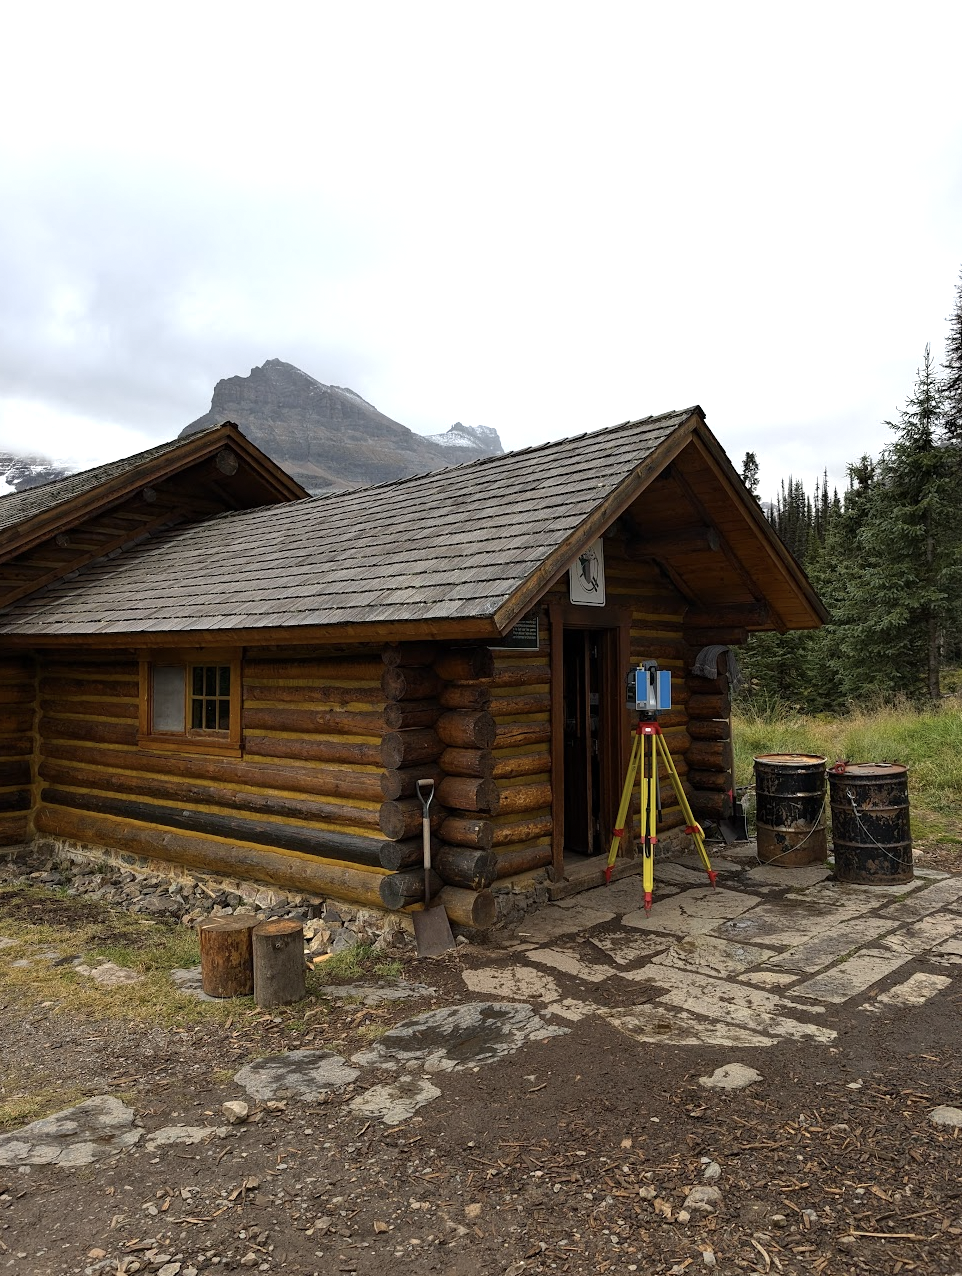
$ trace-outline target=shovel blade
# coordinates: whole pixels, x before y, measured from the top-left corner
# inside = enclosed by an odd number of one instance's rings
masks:
[[[413,913],[413,921],[418,954],[422,957],[436,956],[455,947],[455,942],[445,910],[442,905],[435,905]]]

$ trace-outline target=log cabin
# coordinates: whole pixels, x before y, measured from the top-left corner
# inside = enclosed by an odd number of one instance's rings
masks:
[[[11,845],[39,838],[93,854],[120,853],[185,871],[220,874],[382,910],[410,910],[423,898],[418,778],[436,781],[431,827],[437,888],[453,922],[483,928],[494,919],[492,885],[540,870],[559,885],[608,848],[636,720],[624,697],[628,668],[650,658],[671,672],[673,706],[660,723],[698,819],[730,814],[733,782],[728,679],[716,668],[692,672],[700,651],[739,646],[752,632],[817,627],[826,613],[800,567],[776,536],[695,407],[377,486],[310,497],[229,423],[39,488],[0,497],[0,843]],[[685,819],[666,785],[659,836],[683,836]],[[637,826],[629,823],[623,850],[630,857]]]

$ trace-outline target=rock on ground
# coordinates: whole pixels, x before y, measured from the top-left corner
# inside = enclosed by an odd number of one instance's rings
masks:
[[[134,1126],[135,1112],[116,1098],[104,1095],[96,1097],[49,1117],[34,1122],[18,1130],[0,1135],[0,1167],[55,1165],[69,1167],[86,1165],[134,1146],[142,1137],[143,1131]]]
[[[351,1101],[350,1106],[358,1115],[377,1118],[389,1125],[395,1125],[410,1119],[418,1109],[440,1096],[441,1091],[425,1078],[417,1078],[408,1074],[402,1076],[395,1082],[373,1087]]]
[[[731,1090],[744,1088],[763,1079],[762,1075],[754,1069],[737,1063],[720,1066],[711,1076],[699,1078],[700,1084],[708,1088]]]
[[[325,1093],[342,1088],[356,1079],[359,1074],[358,1070],[347,1065],[343,1058],[329,1051],[300,1049],[288,1052],[282,1055],[255,1060],[235,1074],[234,1080],[256,1099],[269,1100],[290,1098],[312,1100]]]

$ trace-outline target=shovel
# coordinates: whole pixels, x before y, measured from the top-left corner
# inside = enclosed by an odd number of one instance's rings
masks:
[[[412,914],[418,953],[421,957],[436,956],[455,947],[455,942],[445,910],[439,905],[431,906],[431,845],[430,806],[434,796],[434,779],[423,779],[416,782],[417,794],[422,804],[423,856],[425,887],[423,909]]]

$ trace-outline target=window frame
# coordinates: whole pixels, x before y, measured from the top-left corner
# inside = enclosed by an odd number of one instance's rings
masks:
[[[140,681],[138,745],[154,750],[206,754],[241,756],[241,686],[242,652],[239,648],[213,649],[198,648],[166,649],[139,651]],[[228,666],[230,671],[229,714],[230,725],[227,731],[190,727],[192,672],[196,666]],[[184,732],[156,731],[153,727],[153,670],[156,665],[184,666]]]

